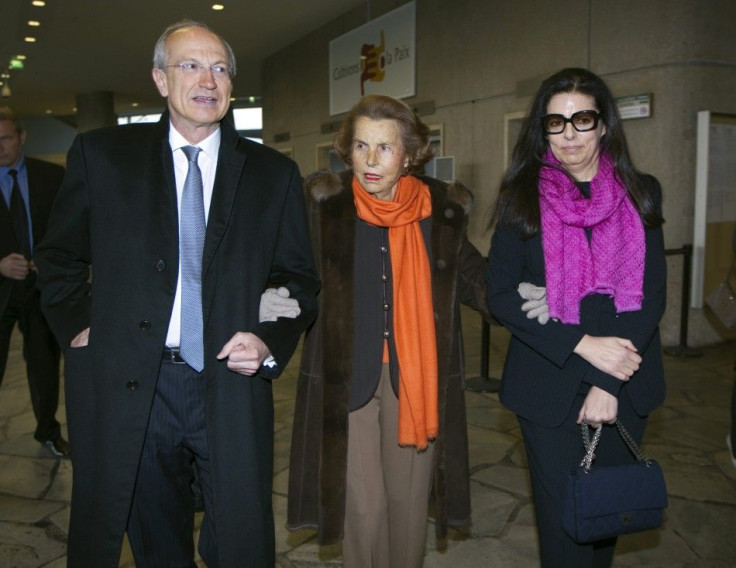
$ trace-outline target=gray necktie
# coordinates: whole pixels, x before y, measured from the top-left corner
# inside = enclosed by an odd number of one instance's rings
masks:
[[[17,177],[17,170],[11,169],[8,173],[12,178],[13,182],[12,186],[10,204],[10,210],[12,222],[16,237],[18,247],[17,252],[21,253],[27,259],[31,259],[30,238],[26,206],[23,200]]]
[[[181,149],[187,157],[189,164],[181,199],[180,246],[181,272],[181,314],[180,353],[183,359],[196,371],[201,372],[204,366],[203,328],[202,305],[202,259],[206,227],[203,198],[203,187],[201,173],[197,160],[200,149],[194,146],[185,146]]]

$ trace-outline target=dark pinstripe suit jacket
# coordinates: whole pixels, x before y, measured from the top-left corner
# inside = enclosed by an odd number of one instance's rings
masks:
[[[645,416],[664,401],[665,389],[660,337],[658,325],[665,308],[666,296],[666,265],[662,231],[659,227],[646,230],[646,254],[644,280],[644,299],[641,311],[616,314],[612,299],[604,295],[590,295],[581,302],[580,325],[570,325],[550,320],[545,326],[528,319],[520,309],[523,301],[516,290],[520,282],[530,282],[538,286],[545,286],[545,269],[541,233],[525,240],[513,229],[497,228],[493,236],[488,265],[488,298],[490,311],[512,334],[504,369],[500,397],[502,403],[515,413],[533,422],[551,427],[561,424],[571,407],[581,382],[589,383],[616,395],[625,387],[635,410],[640,416]],[[643,359],[640,368],[626,384],[595,368],[572,351],[585,333],[595,336],[614,336],[631,339]],[[647,182],[656,186],[657,206],[661,204],[661,191],[658,181],[647,175]]]

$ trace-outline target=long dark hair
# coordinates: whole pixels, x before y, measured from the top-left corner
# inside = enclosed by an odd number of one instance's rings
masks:
[[[547,78],[541,85],[534,98],[529,114],[524,122],[513,152],[512,160],[503,177],[494,207],[490,225],[500,225],[518,228],[525,237],[531,236],[540,230],[540,213],[538,197],[538,178],[548,144],[541,120],[547,113],[548,103],[553,96],[560,93],[579,93],[591,96],[595,101],[602,121],[607,129],[601,140],[601,151],[608,153],[613,161],[615,174],[625,187],[645,226],[649,227],[661,225],[663,220],[656,208],[652,191],[635,168],[629,154],[622,123],[614,97],[604,81],[592,72],[581,68],[566,68]]]

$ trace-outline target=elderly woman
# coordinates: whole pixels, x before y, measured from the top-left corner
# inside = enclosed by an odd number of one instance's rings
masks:
[[[661,226],[661,189],[655,178],[636,172],[630,158],[615,100],[602,79],[585,69],[563,69],[543,82],[535,97],[501,186],[492,221],[495,226],[488,268],[488,300],[491,311],[512,333],[500,389],[500,401],[518,416],[530,468],[543,567],[610,566],[616,540],[579,545],[563,532],[562,523],[566,479],[584,455],[579,424],[612,424],[618,417],[638,443],[642,438],[648,414],[664,401],[665,391],[658,324],[665,308],[666,267]],[[633,458],[615,427],[604,427],[595,464],[629,463]],[[522,299],[517,290],[522,281],[532,282],[540,296],[546,295],[550,320],[544,325],[521,314]]]
[[[319,319],[306,337],[298,386],[290,466],[288,528],[316,527],[322,545],[342,539],[344,566],[409,568],[423,565],[429,495],[433,489],[437,535],[444,537],[448,525],[466,524],[470,518],[469,481],[459,301],[485,310],[485,261],[465,236],[472,196],[466,188],[417,175],[430,157],[427,126],[400,100],[376,95],[363,97],[349,112],[334,143],[338,154],[353,169],[337,175],[322,171],[306,181],[311,205],[312,240],[323,283]]]

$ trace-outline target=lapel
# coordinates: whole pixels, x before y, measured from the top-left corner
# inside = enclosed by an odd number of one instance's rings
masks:
[[[143,185],[145,194],[141,197],[153,196],[152,214],[158,221],[160,230],[159,238],[164,250],[174,253],[178,256],[179,238],[178,231],[178,208],[172,150],[169,141],[169,116],[167,110],[162,116],[154,131],[153,143],[158,146],[158,153],[151,150],[150,156],[159,156],[158,160],[153,159],[150,165],[151,174],[142,175],[146,168],[141,173],[141,179],[146,179],[151,186],[147,187]],[[142,159],[140,163],[146,163]]]
[[[215,253],[226,230],[231,216],[234,202],[240,183],[246,159],[245,149],[239,144],[240,137],[235,129],[227,120],[222,120],[221,125],[221,141],[218,156],[217,168],[208,218],[203,255],[203,275],[206,273],[214,258]]]
[[[12,220],[10,215],[9,208],[5,201],[4,197],[0,193],[0,258],[5,256],[14,250],[16,245],[16,241],[15,234],[12,228]],[[0,281],[4,278],[0,277]]]
[[[8,222],[10,222],[10,216],[9,207],[5,200],[4,196],[0,191],[0,215],[3,215],[3,217],[7,216]]]
[[[48,221],[48,216],[53,202],[52,197],[55,196],[58,187],[52,188],[48,186],[55,181],[48,174],[48,170],[42,167],[37,167],[42,164],[34,163],[34,159],[25,157],[29,202],[28,206],[31,219],[33,240],[34,246],[39,243],[45,230],[45,226]]]

